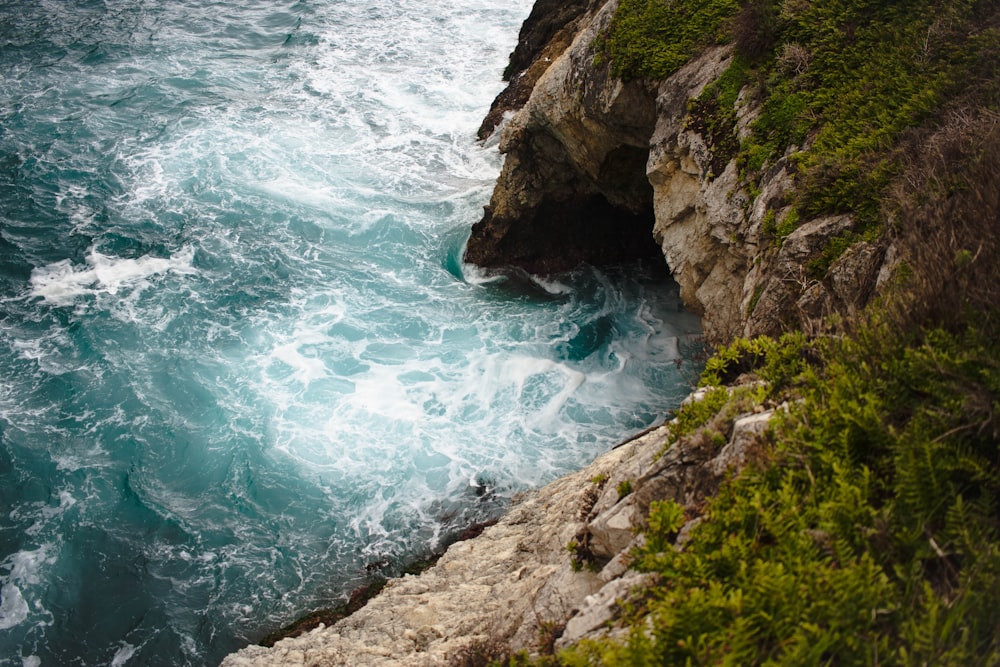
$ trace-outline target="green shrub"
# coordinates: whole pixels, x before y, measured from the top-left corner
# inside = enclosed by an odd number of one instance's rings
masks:
[[[803,400],[777,421],[773,453],[722,487],[681,551],[671,547],[685,515],[675,502],[654,503],[650,511],[645,547],[635,553],[635,567],[659,573],[661,584],[650,591],[627,642],[589,641],[559,656],[564,664],[642,665],[685,664],[996,664],[1000,657],[999,622],[992,606],[1000,589],[1000,337],[971,328],[959,335],[941,330],[906,335],[877,320],[850,337],[825,340],[813,346],[814,361],[798,366],[798,389]],[[759,347],[774,349],[773,340],[739,343],[739,357]],[[727,367],[735,356],[732,348],[723,354],[730,359],[708,365]]]
[[[938,119],[943,100],[959,95],[975,100],[996,99],[996,70],[1000,62],[996,4],[983,0],[913,0],[905,3],[852,0],[622,0],[602,43],[615,73],[625,78],[669,76],[707,45],[733,42],[738,56],[719,84],[691,102],[690,125],[704,135],[713,150],[712,174],[719,175],[723,164],[736,154],[750,191],[766,167],[797,147],[791,158],[799,179],[795,206],[806,219],[829,213],[851,212],[859,222],[861,233],[882,226],[880,200],[899,169],[898,143],[906,131]],[[734,103],[740,87],[753,81],[762,111],[741,146],[736,140]],[[790,219],[778,239],[795,229]]]
[[[667,77],[684,64],[703,47],[721,41],[727,41],[726,21],[740,10],[738,0],[622,0],[613,18],[611,30],[605,45],[611,60],[613,72],[624,78],[645,77],[659,79]]]
[[[724,387],[716,387],[708,391],[701,399],[688,402],[679,409],[676,415],[676,421],[671,427],[671,441],[691,433],[698,428],[704,425],[722,409],[730,400],[729,391]]]

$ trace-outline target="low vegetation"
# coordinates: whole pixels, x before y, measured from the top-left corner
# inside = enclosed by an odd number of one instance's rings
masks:
[[[795,215],[770,229],[781,237],[794,230],[794,223],[824,213],[851,212],[857,221],[853,237],[840,240],[844,248],[852,240],[882,232],[886,221],[881,204],[887,189],[900,171],[907,133],[914,128],[941,122],[946,109],[957,100],[978,106],[995,107],[1000,96],[1000,83],[995,75],[1000,64],[998,4],[991,0],[915,0],[886,2],[873,0],[622,0],[600,52],[620,77],[662,79],[676,71],[701,49],[714,44],[734,44],[736,55],[728,71],[691,104],[691,117],[723,163],[737,154],[749,191],[769,165],[788,155],[799,174]],[[736,139],[734,107],[737,93],[746,87],[746,101],[760,106],[761,113],[742,142]]]
[[[654,503],[648,522],[647,546],[634,554],[636,568],[660,573],[663,585],[651,590],[626,642],[588,641],[558,657],[563,665],[766,664],[996,664],[1000,659],[1000,621],[993,604],[1000,594],[1000,345],[997,333],[971,325],[958,331],[936,328],[908,336],[895,335],[887,322],[871,321],[853,336],[811,342],[816,360],[800,370],[779,359],[788,342],[756,341],[779,355],[760,359],[763,372],[783,376],[788,382],[784,391],[799,398],[775,424],[768,453],[723,487],[681,551],[672,542],[686,517],[673,502]]]
[[[659,574],[659,582],[620,621],[627,631],[624,639],[588,640],[552,656],[507,656],[493,664],[586,666],[593,665],[769,664],[1000,665],[1000,462],[1000,154],[1000,123],[988,115],[960,131],[951,127],[926,138],[924,159],[913,163],[894,207],[922,226],[919,238],[900,232],[895,238],[903,254],[897,287],[876,306],[820,336],[791,333],[779,338],[738,339],[707,362],[702,383],[715,387],[741,378],[748,391],[712,390],[680,411],[676,437],[696,437],[736,403],[783,404],[761,449],[742,473],[726,482],[678,549],[676,534],[691,517],[673,501],[654,502],[648,517],[645,546],[632,554],[634,568]]]
[[[742,85],[752,84],[764,111],[738,150],[748,180],[791,150],[800,177],[793,224],[771,217],[771,234],[790,233],[797,216],[848,210],[862,223],[839,243],[881,235],[898,256],[894,281],[868,310],[829,321],[812,333],[736,340],[708,360],[702,380],[707,395],[679,411],[673,437],[702,437],[729,414],[782,404],[761,448],[740,474],[726,481],[678,547],[675,537],[691,517],[672,500],[652,503],[644,546],[632,553],[632,567],[661,575],[633,608],[625,610],[616,639],[587,640],[555,655],[498,657],[494,665],[1000,665],[1000,382],[1000,97],[997,93],[999,2],[925,0],[878,2],[863,0],[623,0],[604,51],[620,75],[663,78],[705,45],[735,41],[738,53],[730,72],[691,106],[710,129],[733,126],[726,114]],[[720,388],[739,378],[741,390]]]

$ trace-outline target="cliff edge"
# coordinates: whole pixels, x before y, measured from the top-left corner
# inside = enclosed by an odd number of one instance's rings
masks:
[[[857,228],[852,214],[829,214],[801,220],[793,233],[779,244],[768,238],[769,227],[791,215],[796,166],[790,157],[777,158],[756,181],[742,175],[734,144],[747,137],[762,108],[749,82],[732,103],[733,127],[721,130],[710,122],[706,104],[695,103],[733,67],[733,46],[708,46],[665,80],[616,77],[601,47],[619,4],[612,0],[571,21],[580,28],[567,48],[553,60],[552,51],[565,42],[564,34],[539,54],[532,67],[545,66],[525,103],[501,128],[500,150],[507,157],[484,217],[473,228],[465,256],[468,262],[499,271],[516,269],[545,274],[568,270],[582,262],[601,264],[662,254],[680,286],[685,305],[702,316],[707,337],[714,342],[799,328],[830,314],[859,309],[874,298],[885,263],[887,244],[867,242],[842,255],[821,276],[809,268],[831,241]]]
[[[425,573],[396,580],[352,616],[267,648],[247,647],[222,665],[380,665],[593,664],[777,663],[798,664],[998,664],[1000,633],[994,609],[1000,590],[1000,474],[1000,316],[997,312],[1000,258],[1000,7],[995,2],[921,0],[905,10],[892,3],[780,2],[776,0],[650,3],[629,0],[552,2],[538,1],[507,73],[512,85],[498,99],[481,132],[498,131],[505,163],[489,205],[471,233],[465,260],[495,271],[559,272],[577,265],[662,255],[713,343],[736,341],[708,361],[703,383],[670,424],[651,430],[603,455],[586,469],[516,499],[507,516],[476,538],[456,543]]]

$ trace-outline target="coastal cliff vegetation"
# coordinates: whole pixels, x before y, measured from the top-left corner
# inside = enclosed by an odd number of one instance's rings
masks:
[[[718,350],[701,377],[705,387],[741,384],[737,391],[718,391],[681,409],[674,428],[676,437],[712,437],[713,419],[737,401],[777,411],[746,465],[696,514],[668,500],[652,504],[643,545],[631,552],[631,567],[658,576],[602,635],[547,655],[465,656],[463,664],[538,665],[807,664],[1000,665],[1000,357],[1000,3],[987,1],[759,0],[622,0],[598,52],[621,78],[664,79],[707,46],[732,43],[736,54],[728,70],[688,106],[714,144],[738,159],[747,189],[778,159],[790,156],[797,169],[793,206],[803,219],[823,213],[852,213],[860,223],[830,246],[810,268],[819,275],[856,239],[878,239],[894,248],[894,274],[883,294],[864,310],[815,323],[812,331],[734,341]],[[736,99],[752,94],[762,111],[745,132],[737,133]],[[795,229],[799,214],[770,219],[769,239],[777,244]]]
[[[882,197],[898,171],[913,128],[944,122],[946,112],[963,107],[996,106],[1000,90],[996,75],[1000,37],[996,3],[985,0],[920,0],[877,2],[870,0],[748,0],[684,0],[666,1],[622,0],[602,49],[616,74],[625,79],[640,77],[659,79],[669,76],[702,48],[715,43],[732,43],[737,53],[727,73],[690,104],[699,106],[718,136],[731,140],[737,123],[733,105],[741,90],[751,91],[762,110],[744,141],[731,143],[746,179],[751,182],[779,157],[790,154],[798,169],[799,185],[795,204],[804,219],[825,213],[851,212],[869,229],[879,225]],[[786,224],[780,234],[790,234],[795,224]]]

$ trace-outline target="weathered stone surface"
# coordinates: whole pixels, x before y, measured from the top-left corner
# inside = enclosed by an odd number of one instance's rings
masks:
[[[779,241],[764,220],[782,222],[793,210],[795,183],[794,155],[800,148],[792,146],[753,183],[756,196],[751,197],[736,165],[734,142],[720,140],[719,130],[701,120],[693,100],[729,66],[732,56],[730,47],[710,47],[663,82],[623,82],[614,78],[606,67],[594,67],[594,40],[605,31],[618,0],[612,0],[599,8],[592,5],[571,24],[579,32],[564,53],[553,60],[537,81],[528,100],[505,127],[500,144],[507,157],[485,217],[473,227],[465,260],[492,269],[514,267],[541,274],[567,270],[582,262],[611,262],[652,253],[647,237],[651,234],[679,285],[685,306],[702,315],[707,340],[722,343],[738,335],[776,334],[791,328],[808,328],[822,316],[863,306],[874,294],[885,257],[884,249],[875,245],[850,250],[821,276],[809,267],[834,237],[850,229],[854,221],[844,215],[804,221],[792,235]],[[738,139],[747,137],[759,112],[750,87],[738,95],[734,131]]]
[[[418,576],[409,575],[391,582],[361,610],[330,627],[319,628],[299,637],[281,640],[271,649],[252,646],[226,658],[222,664],[229,667],[293,664],[312,665],[420,665],[443,664],[449,656],[478,641],[505,641],[515,648],[533,648],[542,622],[565,623],[587,598],[605,585],[592,570],[573,571],[566,546],[583,527],[579,516],[591,508],[594,476],[610,474],[622,461],[630,458],[641,443],[633,442],[606,453],[584,470],[561,479],[518,500],[503,519],[476,538],[452,545],[436,564]]]
[[[641,541],[650,502],[670,498],[684,505],[689,515],[696,516],[727,474],[742,467],[747,452],[766,425],[771,413],[744,415],[735,419],[728,443],[720,449],[712,439],[693,435],[666,448],[670,425],[655,428],[597,458],[589,467],[518,499],[504,518],[475,538],[452,545],[435,565],[418,576],[408,575],[392,581],[361,610],[329,627],[321,627],[304,635],[279,641],[272,649],[251,646],[224,659],[223,667],[258,667],[266,665],[394,665],[417,666],[442,664],[478,643],[502,643],[514,650],[536,650],[544,629],[565,628],[561,644],[608,631],[607,624],[617,617],[618,601],[649,579],[629,569],[629,550]],[[590,554],[575,568],[567,545],[583,540]],[[619,483],[628,480],[633,490],[619,498]],[[590,565],[607,561],[599,572]]]
[[[645,176],[648,140],[655,122],[655,108],[652,93],[642,82],[624,82],[612,76],[607,67],[594,67],[593,41],[605,30],[618,0],[613,0],[600,8],[574,39],[571,46],[550,65],[535,84],[527,104],[503,127],[499,150],[507,155],[498,182],[483,219],[473,227],[466,251],[465,261],[489,268],[518,267],[531,273],[546,274],[571,269],[583,262],[605,264],[633,258],[659,255],[648,231],[652,228],[651,188]]]
[[[618,618],[623,601],[627,600],[634,589],[642,589],[654,584],[657,575],[630,572],[625,576],[611,580],[596,593],[585,598],[583,608],[567,622],[563,635],[556,642],[556,648],[562,648],[572,645],[584,637],[598,632]]]
[[[753,445],[757,443],[767,428],[774,413],[770,410],[759,413],[742,416],[735,420],[730,438],[717,457],[712,462],[712,472],[720,477],[725,475],[729,469],[738,470],[742,468]]]
[[[681,288],[681,298],[688,307],[703,315],[706,333],[711,340],[732,337],[740,320],[739,299],[748,261],[745,246],[741,243],[743,235],[745,196],[739,189],[736,165],[730,161],[718,175],[714,173],[715,157],[705,138],[689,126],[688,100],[697,97],[708,83],[716,79],[730,63],[731,50],[720,47],[707,50],[660,85],[657,96],[657,124],[650,140],[647,176],[653,188],[655,223],[652,232]]]
[[[597,0],[537,0],[520,30],[517,45],[511,55],[503,77],[510,85],[496,97],[478,132],[479,139],[486,139],[500,124],[505,114],[518,110],[526,103],[536,82],[552,62],[567,49],[579,28],[579,23],[587,19],[587,12],[593,10]]]

